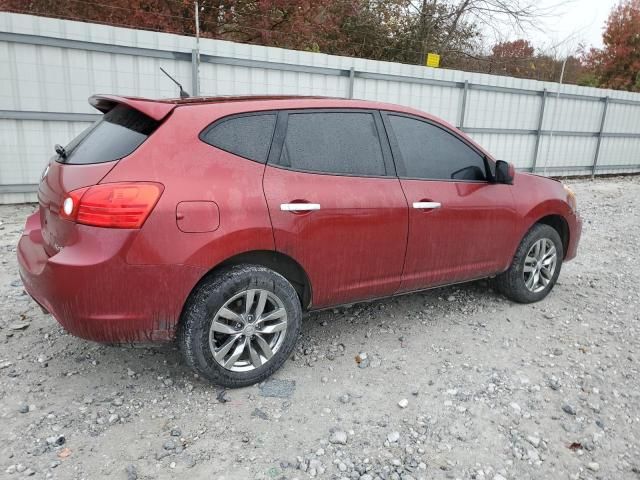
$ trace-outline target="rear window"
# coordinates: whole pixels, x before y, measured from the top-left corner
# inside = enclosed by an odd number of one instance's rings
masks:
[[[132,153],[150,136],[160,123],[125,105],[118,105],[105,114],[95,123],[80,134],[65,147],[67,158],[59,157],[58,161],[68,164],[92,164],[108,162],[120,159]]]
[[[276,122],[276,114],[265,114],[247,115],[228,118],[214,124],[200,136],[203,141],[213,146],[233,154],[262,163],[266,163]]]

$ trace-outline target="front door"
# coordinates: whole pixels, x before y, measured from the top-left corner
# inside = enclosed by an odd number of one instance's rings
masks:
[[[276,135],[264,177],[264,188],[273,227],[276,250],[293,257],[307,273],[312,287],[312,305],[316,308],[393,294],[399,288],[407,238],[408,208],[400,183],[393,170],[387,145],[380,141],[382,125],[378,112],[362,110],[296,110],[280,113]]]
[[[403,189],[409,205],[409,235],[401,291],[411,291],[437,285],[464,281],[494,274],[506,268],[513,253],[512,246],[517,218],[510,185],[490,183],[484,156],[471,145],[444,127],[419,118],[390,113],[385,116]]]

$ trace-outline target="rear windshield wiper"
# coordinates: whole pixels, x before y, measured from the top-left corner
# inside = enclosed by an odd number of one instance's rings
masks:
[[[65,148],[58,144],[56,144],[54,148],[56,153],[62,158],[67,158],[67,153],[65,149]]]

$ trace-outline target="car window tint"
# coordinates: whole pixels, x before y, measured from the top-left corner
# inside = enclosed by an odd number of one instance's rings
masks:
[[[404,166],[403,176],[412,178],[462,180],[486,180],[486,173],[483,157],[470,147],[452,134],[443,129],[429,123],[403,116],[389,115],[390,122],[397,141]]]
[[[280,161],[281,165],[298,170],[357,175],[385,175],[386,171],[380,142],[373,114],[362,112],[316,112],[312,113],[289,113],[287,130]]]
[[[105,114],[95,123],[90,127],[86,129],[66,146],[67,158],[60,157],[58,161],[69,164],[91,164],[107,162],[120,159],[130,154],[140,146],[157,127],[159,123],[140,112],[124,105],[117,105]]]
[[[266,163],[276,121],[276,114],[261,114],[229,118],[215,124],[202,137],[203,141],[213,146],[234,154],[259,162]]]

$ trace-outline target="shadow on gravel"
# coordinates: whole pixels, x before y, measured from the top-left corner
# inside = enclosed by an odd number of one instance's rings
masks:
[[[487,279],[479,280],[441,287],[384,298],[367,302],[359,302],[307,313],[304,317],[303,332],[308,324],[326,320],[334,314],[351,315],[365,311],[384,310],[392,307],[400,311],[404,311],[408,314],[425,306],[449,305],[455,302],[456,307],[471,307],[479,305],[488,306],[506,298],[491,287],[491,280]]]
[[[479,306],[489,307],[498,303],[503,297],[492,289],[488,280],[461,284],[367,302],[362,302],[305,314],[301,337],[312,340],[315,350],[326,351],[331,345],[347,341],[349,336],[360,331],[364,334],[368,326],[381,321],[374,312],[393,312],[396,321],[406,316],[409,320],[402,325],[411,328],[412,318],[428,306],[436,318],[455,308],[471,312]],[[66,343],[65,354],[73,357],[74,363],[82,371],[77,374],[93,375],[113,382],[113,388],[125,388],[145,377],[154,381],[159,380],[166,386],[184,387],[193,384],[210,385],[218,390],[222,388],[209,384],[206,380],[198,379],[184,362],[176,343],[132,345],[102,345],[65,335]],[[329,336],[323,329],[330,321],[331,327]],[[299,341],[299,350],[304,348],[305,341]]]

